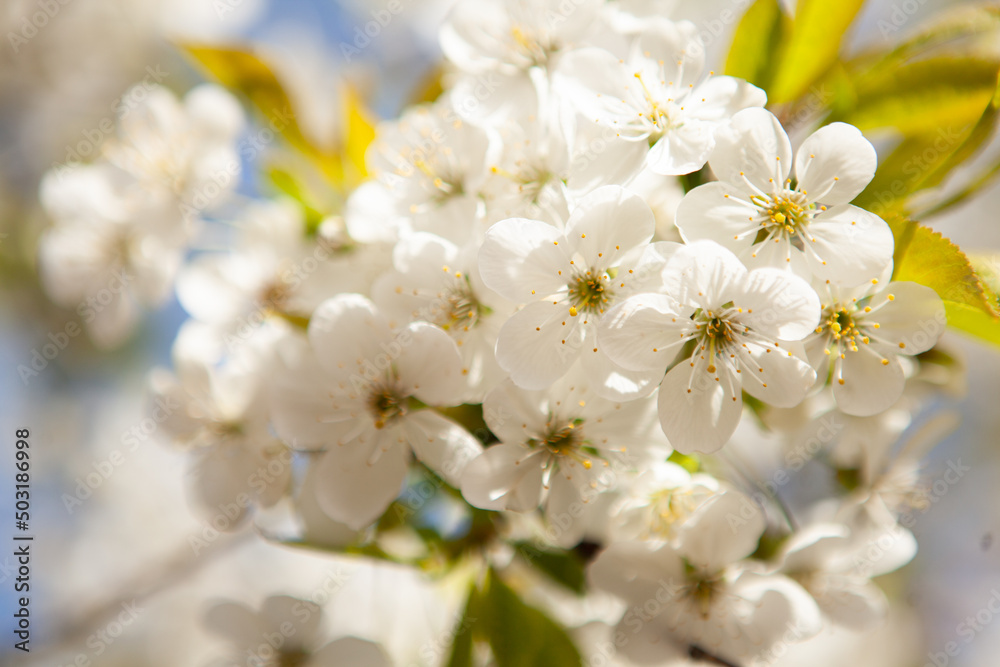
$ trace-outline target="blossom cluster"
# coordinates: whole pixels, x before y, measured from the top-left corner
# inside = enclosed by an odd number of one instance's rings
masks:
[[[614,641],[623,662],[672,665],[702,654],[731,665],[766,664],[780,642],[805,640],[832,626],[871,629],[886,614],[886,598],[871,579],[911,560],[917,543],[898,517],[919,501],[919,456],[893,447],[929,394],[935,359],[920,357],[936,345],[946,323],[942,301],[931,288],[892,280],[894,235],[880,216],[851,204],[876,173],[876,150],[855,126],[832,122],[793,144],[760,87],[710,71],[695,24],[648,11],[645,4],[588,0],[463,0],[445,24],[439,40],[450,67],[443,95],[380,124],[365,157],[369,178],[352,192],[343,208],[311,222],[302,203],[284,196],[239,205],[227,248],[183,259],[195,232],[183,210],[232,156],[242,119],[235,101],[218,88],[198,88],[180,104],[160,89],[126,122],[100,162],[48,178],[44,200],[56,224],[42,241],[41,267],[53,298],[72,306],[100,287],[107,268],[123,268],[132,279],[90,330],[106,342],[120,340],[134,321],[134,305],[162,302],[172,285],[189,316],[174,344],[174,370],[154,373],[152,393],[183,405],[161,426],[193,452],[195,497],[208,512],[241,496],[243,511],[289,502],[314,540],[343,545],[377,538],[377,525],[418,469],[456,491],[469,509],[497,513],[496,545],[525,534],[552,548],[599,545],[589,568],[590,589],[623,602]],[[807,491],[789,510],[790,477],[808,464],[855,474],[849,484]],[[482,429],[463,416],[471,405],[482,417]]]

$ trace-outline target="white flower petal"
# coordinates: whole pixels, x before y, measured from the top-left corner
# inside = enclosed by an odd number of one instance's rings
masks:
[[[522,512],[537,508],[541,500],[544,452],[540,450],[533,451],[519,445],[509,444],[500,444],[489,447],[466,467],[461,482],[461,490],[464,498],[472,505],[483,509],[498,510],[504,509]]]
[[[873,146],[855,126],[837,122],[818,129],[803,142],[796,154],[795,169],[798,190],[806,194],[812,202],[822,202],[829,205],[846,204],[855,198],[873,178],[877,165],[877,155]]]
[[[496,348],[496,358],[501,367],[509,373],[514,383],[526,389],[545,389],[565,373],[579,356],[582,349],[584,332],[582,322],[586,315],[571,316],[567,305],[563,302],[539,301],[529,304],[509,318],[499,332]]]
[[[655,230],[655,221],[652,211],[642,198],[618,186],[605,186],[597,189],[579,201],[567,224],[566,235],[569,246],[583,257],[587,267],[616,267],[625,254],[637,247],[650,241]]]
[[[678,205],[675,223],[685,241],[690,242],[706,239],[714,241],[736,253],[744,251],[753,244],[760,226],[754,219],[758,213],[757,208],[747,200],[747,196],[741,189],[722,181],[701,185],[686,193]]]
[[[743,377],[743,390],[752,396],[775,407],[790,408],[799,404],[816,381],[816,372],[806,360],[794,354],[787,343],[780,347],[764,346],[748,342],[747,349],[756,368],[748,368],[744,366],[742,374],[754,377]]]
[[[737,491],[727,491],[712,496],[682,523],[677,530],[679,551],[690,565],[705,573],[715,573],[747,557],[756,550],[761,536],[766,528],[766,519],[763,509],[746,495]]]
[[[656,369],[663,371],[671,361],[693,326],[688,316],[681,314],[682,307],[670,296],[650,293],[633,296],[614,306],[602,319],[598,329],[598,346],[611,360],[627,369],[641,371]]]
[[[792,155],[789,139],[777,118],[767,110],[753,107],[736,113],[728,125],[717,130],[715,136],[716,144],[709,161],[710,166],[720,180],[725,181],[747,192],[753,192],[746,183],[747,180],[760,191],[769,193],[783,185],[790,171]]]
[[[892,282],[872,298],[871,306],[883,304],[878,311],[865,319],[878,323],[880,327],[876,332],[879,339],[886,340],[895,346],[904,345],[898,348],[898,353],[912,355],[919,354],[933,347],[947,326],[947,319],[943,302],[934,289],[912,282]],[[887,294],[892,294],[895,299],[890,302],[886,302]]]
[[[613,362],[603,351],[594,352],[585,348],[581,356],[581,364],[587,377],[598,395],[609,400],[628,401],[648,395],[654,390],[663,378],[665,365],[641,370],[626,369]]]
[[[460,484],[462,473],[468,464],[482,452],[481,444],[462,427],[441,415],[429,410],[420,410],[402,420],[401,426],[417,458],[451,485],[456,487]]]
[[[596,557],[588,570],[588,579],[593,587],[610,593],[624,600],[637,602],[652,598],[669,602],[676,594],[685,581],[685,569],[681,556],[668,546],[652,550],[646,542],[614,542]]]
[[[766,268],[752,270],[747,277],[744,293],[737,300],[737,304],[745,310],[752,310],[751,317],[747,318],[755,332],[763,334],[769,338],[778,338],[786,340],[800,340],[813,332],[819,321],[821,307],[818,295],[805,280],[787,272]]]
[[[710,241],[695,241],[679,249],[669,261],[663,272],[664,291],[682,304],[700,307],[706,310],[715,309],[739,296],[742,292],[748,271],[734,254],[717,243]]]
[[[814,275],[821,280],[828,280],[848,287],[858,285],[879,274],[893,260],[894,240],[890,227],[875,214],[851,205],[840,205],[822,213],[810,222],[803,234],[803,243],[808,245],[804,255]]]
[[[484,420],[492,433],[498,437],[501,442],[510,443],[521,443],[540,436],[544,431],[548,419],[547,410],[543,408],[546,400],[546,393],[542,391],[531,391],[520,388],[508,379],[502,382],[487,395],[483,403]]]
[[[845,350],[843,359],[835,360],[833,379],[833,392],[839,408],[845,413],[857,416],[870,416],[888,409],[902,394],[905,382],[904,372],[900,363],[895,355],[885,356],[870,345],[859,343],[857,351]]]
[[[733,379],[727,367],[720,368],[717,377],[700,368],[694,377],[695,368],[685,359],[668,372],[659,390],[658,409],[661,425],[672,446],[678,451],[685,454],[696,452],[710,453],[718,450],[728,441],[739,422],[742,412],[742,399],[739,382]]]
[[[553,226],[538,221],[516,218],[495,223],[487,232],[479,253],[479,271],[486,286],[505,297],[517,303],[530,302],[552,294],[564,287],[572,269],[567,255],[569,248],[562,233]]]
[[[392,341],[382,346],[382,353],[393,362],[402,389],[405,394],[415,396],[428,405],[442,406],[453,405],[458,402],[465,383],[462,371],[462,360],[455,342],[447,333],[433,325],[417,322],[403,329]]]
[[[409,451],[402,434],[396,429],[386,429],[378,432],[375,438],[330,449],[319,459],[317,499],[324,512],[330,517],[355,529],[363,528],[377,519],[400,493],[408,469]],[[377,450],[382,450],[376,461],[371,462]]]
[[[741,110],[753,107],[763,107],[766,103],[766,93],[761,89],[740,78],[713,75],[704,82],[694,88],[685,100],[685,113],[700,120],[713,121],[717,123],[724,122]]]
[[[386,320],[368,299],[358,294],[346,294],[329,299],[318,306],[310,320],[308,336],[317,359],[327,372],[337,378],[349,378],[352,373],[363,373],[367,364],[375,365],[382,355],[388,358],[381,344],[393,344],[391,330]],[[379,368],[389,368],[387,363]]]
[[[859,579],[834,575],[826,578],[821,591],[812,591],[821,610],[832,623],[860,632],[867,631],[883,622],[888,612],[888,601],[880,588],[866,579]]]
[[[714,146],[714,124],[692,119],[688,119],[680,127],[669,129],[652,147],[647,155],[647,165],[653,172],[663,175],[679,175],[692,173],[702,168],[708,160]]]

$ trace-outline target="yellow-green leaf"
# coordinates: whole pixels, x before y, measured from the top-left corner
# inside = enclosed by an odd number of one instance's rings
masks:
[[[783,103],[796,99],[829,70],[837,60],[844,35],[862,6],[864,0],[841,0],[835,3],[824,0],[799,0],[788,38],[784,41],[773,82],[768,92],[770,102]]]
[[[313,163],[332,185],[342,192],[347,192],[367,176],[363,155],[374,136],[374,122],[356,91],[346,85],[342,90],[340,127],[344,129],[333,147],[325,149],[317,146],[303,131],[297,122],[295,110],[290,98],[278,77],[264,60],[250,51],[233,47],[222,47],[193,44],[181,44],[180,48],[188,54],[212,77],[222,85],[245,96],[283,137]]]
[[[856,204],[880,214],[891,212],[906,212],[907,199],[918,191],[938,186],[960,165],[975,155],[992,135],[1000,118],[1000,80],[994,94],[978,120],[971,128],[960,132],[951,127],[940,127],[935,132],[906,137],[887,157],[882,160],[872,181],[856,200]]]
[[[272,120],[286,138],[299,149],[310,151],[314,150],[303,134],[297,122],[293,106],[289,97],[277,77],[264,61],[250,51],[234,48],[181,43],[181,48],[195,60],[210,75],[222,85],[230,90],[243,94],[267,119]]]
[[[995,92],[998,67],[998,63],[979,58],[936,57],[914,62],[901,66],[894,63],[865,73],[858,73],[855,82],[856,102],[853,108],[839,112],[831,119],[850,123],[862,129],[889,128],[905,135],[932,134],[942,129],[949,132],[962,132],[979,119]]]
[[[345,132],[342,138],[342,153],[353,170],[352,179],[355,183],[359,182],[367,176],[367,169],[365,163],[365,154],[375,135],[375,123],[360,97],[352,88],[345,87],[342,94],[342,98],[344,107],[343,116],[346,120]]]
[[[955,329],[980,340],[1000,346],[1000,320],[986,314],[981,310],[968,305],[945,301],[945,309],[949,327]]]
[[[956,246],[938,232],[902,217],[893,215],[887,220],[894,234],[896,243],[893,280],[915,282],[933,288],[943,300],[949,326],[987,342],[1000,345],[1000,319],[996,310],[997,298],[983,283],[966,255]]]
[[[958,5],[946,8],[940,12],[936,13],[923,23],[915,33],[911,33],[888,53],[881,52],[865,54],[858,58],[856,63],[862,69],[868,69],[873,60],[890,60],[902,62],[914,55],[927,54],[940,46],[953,47],[956,42],[972,39],[997,31],[1000,27],[1000,7],[984,4],[974,5]],[[883,35],[893,35],[903,30],[908,17],[900,16],[896,12],[902,13],[900,8],[895,8],[889,17],[876,21],[876,26]]]
[[[769,84],[773,73],[776,55],[784,33],[791,21],[783,13],[777,0],[756,0],[746,12],[737,27],[728,55],[725,66],[725,74],[742,78],[758,86],[766,88]]]
[[[990,317],[996,316],[986,290],[965,254],[949,240],[930,228],[898,216],[892,216],[887,220],[894,234],[896,246],[895,251],[893,280],[912,281],[933,288],[944,301],[962,305],[979,311]]]

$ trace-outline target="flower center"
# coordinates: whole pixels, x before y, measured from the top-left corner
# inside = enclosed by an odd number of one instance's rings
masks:
[[[556,428],[550,431],[543,439],[542,444],[556,455],[565,455],[577,448],[581,442],[580,433],[576,428],[577,424],[580,420],[575,420],[561,428]]]
[[[571,307],[570,314],[575,316],[580,311],[586,313],[603,313],[605,309],[615,294],[606,287],[610,279],[604,272],[594,277],[592,270],[577,276],[569,286],[568,296]]]
[[[721,591],[722,575],[710,576],[697,570],[690,565],[686,565],[688,580],[688,584],[684,591],[684,596],[692,602],[698,613],[704,620],[710,616],[711,607],[715,598]]]
[[[857,312],[854,308],[839,304],[835,304],[824,310],[820,325],[816,329],[817,333],[828,335],[835,345],[845,347],[851,351],[858,352],[858,343],[869,344],[871,339],[866,331],[867,327],[856,318]]]
[[[733,304],[728,303],[723,306],[723,312],[717,313],[710,311],[696,311],[692,317],[700,334],[698,346],[702,351],[708,353],[706,371],[710,373],[715,373],[717,369],[714,363],[715,356],[723,352],[736,342],[736,334],[746,328],[732,321],[729,316],[733,310]]]
[[[783,233],[791,235],[796,233],[806,226],[813,216],[814,208],[802,192],[786,190],[780,194],[774,194],[769,198],[759,195],[753,195],[750,200],[757,206],[761,213],[760,224],[763,229],[770,233]]]
[[[545,447],[554,457],[567,457],[580,463],[584,468],[589,470],[592,466],[591,458],[581,451],[585,442],[582,430],[583,419],[576,418],[562,426],[552,426],[541,440],[535,440],[529,441],[529,445]]]
[[[697,506],[695,495],[691,488],[674,488],[661,490],[652,496],[652,520],[650,528],[652,533],[661,537],[670,537],[673,533],[674,526],[686,519]]]
[[[455,282],[441,292],[435,306],[433,322],[446,331],[455,332],[467,332],[478,324],[482,316],[487,314],[491,310],[479,302],[472,289],[467,277],[460,272],[455,272]]]
[[[681,126],[683,122],[682,107],[676,104],[671,97],[664,101],[658,98],[646,84],[640,71],[633,74],[641,85],[646,102],[647,110],[645,117],[653,126],[649,139],[650,145],[655,144],[667,130]]]
[[[543,39],[530,28],[522,24],[516,24],[511,27],[510,32],[513,42],[513,52],[529,61],[530,66],[540,66],[546,63],[551,53],[557,49],[556,45],[543,43]]]
[[[281,651],[278,657],[277,667],[300,667],[308,662],[309,654],[304,650],[297,648],[294,648]]]
[[[406,414],[408,405],[408,397],[404,396],[399,390],[394,387],[383,385],[376,385],[368,396],[368,408],[373,418],[376,429],[381,429],[392,423]]]

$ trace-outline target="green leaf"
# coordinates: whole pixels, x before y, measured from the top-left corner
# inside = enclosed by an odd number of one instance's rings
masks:
[[[997,79],[998,63],[980,58],[951,56],[930,58],[899,66],[895,63],[864,72],[856,72],[855,89],[856,101],[853,107],[839,112],[829,119],[854,124],[861,129],[888,128],[907,136],[922,134],[932,136],[940,130],[952,133],[962,132],[979,119],[995,92]]]
[[[245,96],[286,140],[314,163],[332,185],[343,191],[349,190],[366,177],[364,154],[374,135],[374,123],[354,90],[346,86],[341,92],[340,126],[344,128],[335,146],[327,150],[314,144],[305,134],[296,120],[295,110],[290,98],[280,81],[268,64],[254,53],[244,49],[183,43],[178,46],[222,85]]]
[[[1000,73],[992,96],[975,125],[961,133],[942,127],[932,134],[924,134],[907,137],[881,162],[873,180],[854,203],[881,214],[888,212],[902,212],[906,210],[907,198],[918,191],[939,186],[960,165],[977,154],[993,133],[1000,118]],[[976,180],[969,184],[976,187]]]
[[[959,147],[939,166],[938,170],[924,182],[929,186],[934,186],[942,182],[946,176],[959,165],[975,155],[990,137],[993,133],[997,126],[997,121],[1000,116],[1000,68],[998,68],[994,78],[995,82],[992,96],[978,120]]]
[[[963,304],[945,301],[945,309],[949,327],[964,333],[985,342],[1000,346],[1000,321],[986,314],[979,309]]]
[[[777,0],[756,0],[746,12],[737,27],[728,55],[725,66],[725,74],[741,78],[765,89],[770,83],[778,50],[790,21],[783,13]]]
[[[986,290],[965,254],[949,240],[930,228],[899,216],[892,216],[887,220],[895,238],[895,250],[893,280],[915,282],[933,288],[944,301],[963,305],[981,312],[990,317],[996,316]]]
[[[481,595],[476,585],[472,583],[470,587],[465,608],[461,619],[453,632],[453,640],[451,653],[446,667],[473,667],[474,629],[480,615]]]
[[[784,46],[775,65],[777,69],[769,91],[769,102],[780,103],[792,101],[804,94],[810,85],[826,74],[837,61],[843,38],[865,0],[842,0],[838,2],[830,2],[826,0],[798,0],[789,36],[783,39]]]
[[[564,629],[541,611],[525,604],[517,594],[501,580],[495,571],[491,569],[486,580],[483,602],[480,606],[481,618],[474,626],[486,635],[498,667],[572,667],[582,665],[581,656]]]
[[[325,217],[323,213],[314,202],[313,198],[308,194],[294,175],[283,169],[275,167],[268,170],[268,175],[272,184],[276,189],[295,200],[301,206],[305,217],[307,234],[315,234]]]
[[[671,454],[667,460],[680,466],[692,474],[697,473],[700,469],[700,461],[696,456],[683,454],[675,450]]]
[[[961,5],[950,7],[933,15],[929,20],[923,22],[917,32],[911,34],[888,53],[864,54],[851,64],[862,70],[870,69],[875,62],[893,61],[899,63],[919,54],[927,54],[939,46],[954,47],[955,43],[995,32],[1000,26],[1000,7],[982,4],[978,5]],[[881,19],[875,25],[885,35],[897,32],[901,29],[898,18],[890,15],[889,20]]]
[[[522,542],[515,545],[524,559],[537,569],[575,593],[580,594],[584,593],[586,580],[584,565],[581,559],[575,552],[563,550],[555,551],[542,549],[528,542]]]
[[[181,49],[192,57],[197,63],[222,85],[230,90],[243,94],[268,120],[272,120],[281,133],[294,146],[306,152],[316,152],[298,125],[292,103],[284,88],[269,66],[255,54],[243,49],[192,44],[180,44]]]
[[[895,262],[893,280],[915,282],[933,288],[943,300],[949,326],[986,342],[1000,346],[1000,320],[997,309],[1000,304],[992,290],[985,286],[966,255],[946,238],[929,228],[899,216],[891,216],[888,221],[896,239]]]
[[[873,179],[853,203],[885,217],[893,213],[906,214],[906,205],[909,197],[928,185],[929,179],[940,170],[941,166],[963,141],[967,133],[951,134],[942,130],[938,134],[906,137],[891,153],[881,160]]]

